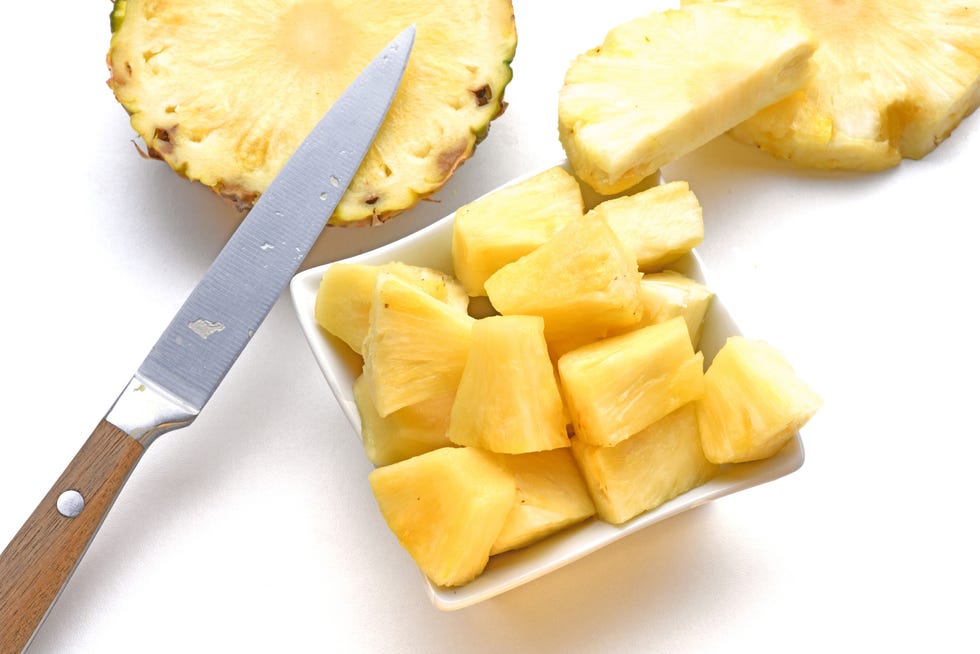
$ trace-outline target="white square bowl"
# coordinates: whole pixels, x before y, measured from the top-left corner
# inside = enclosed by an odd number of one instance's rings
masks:
[[[442,610],[460,609],[488,599],[551,572],[628,535],[674,515],[718,498],[777,479],[798,470],[805,461],[801,438],[797,435],[773,457],[761,461],[723,466],[715,478],[621,525],[615,526],[593,518],[528,547],[494,556],[481,576],[460,588],[443,588],[425,579],[425,586],[433,605]],[[361,370],[361,359],[342,342],[322,329],[314,318],[315,299],[323,273],[331,263],[298,273],[291,282],[290,291],[300,323],[314,356],[342,410],[352,425],[351,437],[358,438],[361,426],[351,386]],[[451,244],[454,213],[392,244],[343,260],[351,263],[380,264],[396,261],[429,267],[452,273]],[[700,348],[709,363],[728,336],[741,333],[720,297],[715,296],[706,315]],[[670,267],[713,288],[703,263],[695,251]]]

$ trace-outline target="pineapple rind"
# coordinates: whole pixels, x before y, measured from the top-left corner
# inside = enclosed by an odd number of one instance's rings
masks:
[[[488,563],[491,549],[513,508],[516,494],[515,477],[497,463],[492,454],[473,448],[450,448],[436,450],[393,464],[375,469],[369,475],[369,480],[381,513],[389,527],[425,575],[435,584],[446,587],[461,586],[477,577]]]
[[[705,458],[702,448],[694,404],[688,403],[629,438],[611,447],[591,445],[578,438],[572,438],[572,452],[580,468],[596,507],[597,515],[602,519],[613,524],[621,524],[646,511],[651,510],[687,491],[706,482],[717,473],[719,467]]]
[[[757,460],[774,455],[800,430],[821,406],[821,400],[796,374],[784,357],[773,346],[761,341],[735,336],[728,338],[713,360],[704,376],[704,394],[697,402],[700,434],[706,458],[717,463],[733,463]]]

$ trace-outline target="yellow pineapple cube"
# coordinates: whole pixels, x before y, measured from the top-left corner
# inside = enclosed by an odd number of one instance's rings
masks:
[[[717,473],[718,466],[706,460],[702,450],[695,407],[689,403],[628,438],[611,447],[591,445],[578,438],[572,438],[572,453],[581,470],[595,504],[598,516],[603,520],[615,524],[621,524],[705,482]]]
[[[574,177],[560,167],[554,167],[526,179],[493,192],[458,209],[455,214],[453,228],[452,255],[455,274],[471,297],[487,295],[483,284],[494,272],[539,247],[570,220],[582,216],[584,210],[581,189]]]
[[[560,378],[576,437],[592,445],[611,446],[630,437],[685,404],[700,397],[703,392],[703,354],[693,350],[684,318],[678,316],[664,323],[653,325],[586,345],[563,355],[557,362]]]
[[[783,447],[820,407],[822,401],[796,374],[784,357],[773,347],[765,342],[734,336],[729,338],[714,358],[704,376],[705,393],[697,403],[702,443],[707,459],[719,463],[743,462],[769,457]]]
[[[436,449],[453,445],[447,434],[454,394],[435,397],[397,410],[384,417],[379,414],[372,403],[366,379],[362,373],[353,383],[353,395],[361,422],[361,437],[367,458],[376,466],[385,466]]]
[[[448,431],[448,438],[456,444],[478,446],[494,452],[513,454],[540,451],[569,446],[561,398],[544,336],[544,320],[538,316],[513,315],[484,317],[473,324],[471,345],[452,408]]]
[[[409,459],[373,470],[368,478],[381,513],[389,527],[425,575],[435,584],[450,587],[462,585],[477,577],[488,563],[491,549],[513,508],[516,495],[516,483],[513,475],[498,464],[493,455],[475,448],[449,448],[438,449]]]
[[[362,345],[368,330],[368,317],[372,293],[379,274],[383,271],[394,275],[405,281],[417,286],[426,293],[464,312],[468,306],[468,298],[461,284],[451,276],[435,269],[396,262],[375,266],[371,265],[339,262],[328,267],[323,276],[316,296],[314,312],[317,323],[330,333],[344,341],[356,354],[362,354]]]
[[[700,203],[685,181],[677,181],[649,188],[641,192],[604,201],[591,210],[590,214],[603,218],[621,240],[636,256],[639,269],[644,272],[652,272],[663,268],[691,250],[702,242],[704,237],[704,228]]]
[[[527,546],[567,527],[585,520],[594,515],[595,509],[584,481],[569,448],[515,455],[499,454],[496,460],[514,475],[517,489],[515,504],[491,550],[491,555]]]
[[[538,315],[544,318],[546,338],[553,356],[606,335],[612,329],[635,324],[642,315],[639,281],[642,275],[638,271],[635,258],[604,221],[591,216],[584,216],[572,221],[539,248],[494,273],[484,284],[492,305],[502,314]]]
[[[700,283],[674,271],[663,271],[644,275],[640,282],[641,292],[645,310],[639,325],[659,324],[677,316],[683,317],[687,325],[692,344],[696,349],[700,340],[705,316],[714,296],[713,292]]]
[[[372,295],[369,317],[369,330],[364,342],[364,376],[373,405],[382,417],[401,408],[455,392],[469,351],[473,318],[442,302],[396,276],[388,273],[380,273]]]

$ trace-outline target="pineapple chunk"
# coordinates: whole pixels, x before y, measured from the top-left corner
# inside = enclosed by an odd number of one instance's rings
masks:
[[[719,463],[741,462],[765,458],[774,454],[808,421],[821,405],[820,399],[796,374],[780,353],[767,343],[736,336],[729,338],[716,355],[704,376],[705,395],[697,402],[701,438],[705,454],[709,460]]]
[[[353,382],[353,394],[361,422],[361,436],[367,458],[376,466],[384,466],[443,447],[452,446],[447,433],[454,395],[450,394],[436,397],[397,410],[384,417],[379,414],[372,403],[366,378],[362,374]]]
[[[659,324],[677,316],[682,316],[687,324],[689,334],[693,346],[697,348],[700,341],[705,316],[714,294],[702,284],[674,271],[664,271],[645,275],[640,282],[645,311],[640,325]]]
[[[594,515],[595,509],[587,488],[569,448],[515,455],[499,454],[496,460],[515,476],[517,491],[515,504],[491,550],[491,555],[523,547],[574,524],[581,522]]]
[[[463,206],[456,211],[453,228],[452,255],[455,274],[470,296],[485,296],[484,282],[503,265],[514,261],[540,246],[569,221],[583,214],[583,198],[578,182],[561,167],[554,167],[515,184],[503,188]]]
[[[372,402],[380,415],[384,417],[401,408],[433,398],[453,393],[458,385],[470,346],[473,318],[432,297],[416,287],[389,273],[380,273],[372,295],[369,317],[369,330],[364,342],[364,374]]]
[[[490,316],[477,321],[472,328],[472,342],[452,408],[448,431],[448,438],[456,444],[478,446],[494,452],[514,454],[547,450],[569,446],[561,398],[544,336],[544,321],[539,316]]]
[[[764,15],[781,15],[800,20],[813,34],[819,46],[813,58],[814,73],[799,91],[763,110],[731,131],[734,138],[801,166],[872,171],[897,165],[904,158],[919,159],[935,149],[980,102],[980,4],[975,0],[839,0],[831,4],[823,0],[744,0],[721,3]]]
[[[645,272],[656,271],[673,262],[701,243],[704,237],[704,229],[701,206],[686,182],[678,181],[657,186],[631,195],[603,201],[588,213],[603,218],[620,239],[636,256],[639,269]]]
[[[375,469],[369,474],[369,481],[382,515],[391,530],[425,575],[437,585],[451,587],[467,583],[480,574],[488,563],[490,551],[513,508],[516,496],[516,483],[513,475],[498,464],[493,455],[475,448],[441,448],[401,462]]]
[[[684,318],[678,316],[664,323],[653,325],[587,345],[563,355],[558,361],[559,374],[576,436],[583,441],[594,445],[611,446],[630,437],[703,393],[703,354],[693,350]]]
[[[595,503],[597,514],[602,520],[615,524],[621,524],[705,482],[717,473],[718,466],[705,459],[699,435],[696,412],[693,403],[688,403],[629,438],[611,447],[590,445],[578,438],[572,438],[572,453],[581,470]]]
[[[707,4],[655,13],[620,25],[608,34],[603,44],[577,57],[568,69],[558,102],[560,140],[576,174],[600,193],[611,194],[627,190],[664,166],[754,115],[760,110],[803,86],[815,46],[809,35],[793,21],[773,16],[756,17],[732,7]]]
[[[346,343],[356,354],[362,354],[362,345],[368,330],[368,318],[372,293],[380,271],[387,272],[417,286],[430,295],[466,313],[468,305],[468,298],[461,284],[451,276],[435,269],[395,262],[378,266],[339,262],[328,267],[322,278],[315,301],[315,318],[320,326]]]
[[[539,248],[494,273],[484,284],[492,305],[502,314],[538,315],[544,318],[546,339],[554,357],[579,345],[605,336],[610,329],[635,324],[642,315],[639,285],[641,275],[637,269],[635,256],[627,249],[603,220],[589,215],[572,221]]]

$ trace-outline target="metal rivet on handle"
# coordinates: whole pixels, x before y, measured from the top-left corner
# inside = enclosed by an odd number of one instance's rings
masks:
[[[69,518],[73,518],[79,515],[84,507],[84,499],[81,493],[73,489],[65,491],[58,497],[57,504],[58,511],[64,516]]]

